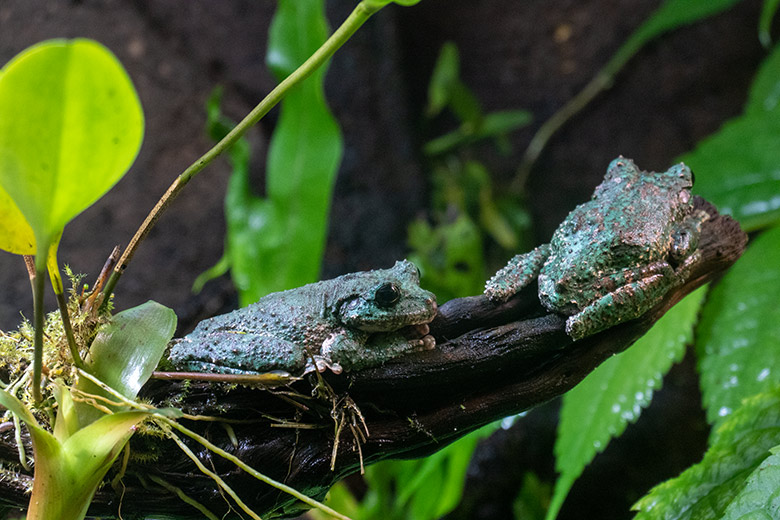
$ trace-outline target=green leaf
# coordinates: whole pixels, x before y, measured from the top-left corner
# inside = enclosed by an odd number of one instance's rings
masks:
[[[702,19],[720,12],[735,4],[740,0],[666,0],[627,40],[610,60],[605,69],[618,69],[645,44],[665,32]]]
[[[137,95],[127,74],[113,54],[97,42],[81,39],[69,40],[52,40],[33,46],[12,59],[0,72],[0,183],[21,211],[32,228],[38,247],[47,250],[69,221],[89,206],[115,184],[131,165],[139,149],[143,131],[143,116]]]
[[[639,512],[634,520],[710,520],[723,514],[730,502],[744,490],[751,473],[770,455],[769,450],[780,444],[780,387],[768,392],[749,398],[714,432],[711,445],[701,462],[691,467],[675,478],[658,485],[632,507]]]
[[[318,279],[325,242],[330,202],[343,147],[341,132],[325,101],[323,83],[326,70],[323,66],[286,97],[282,103],[281,114],[269,146],[266,176],[268,198],[273,205],[272,217],[276,222],[268,237],[261,240],[261,265],[252,267],[257,273],[259,288],[241,301],[254,301],[269,292],[300,286]],[[278,78],[284,78],[312,54],[328,36],[323,0],[281,0],[278,5],[270,31],[267,59],[269,66]]]
[[[680,158],[698,174],[694,190],[715,204],[721,213],[733,216],[746,231],[752,231],[780,221],[780,113],[778,102],[780,98],[780,47],[763,63],[752,86],[744,115],[733,119],[723,125],[719,132],[699,142],[696,149]]]
[[[479,440],[488,436],[498,427],[498,423],[492,423],[460,439],[425,459],[402,461],[385,461],[367,468],[366,477],[369,489],[362,501],[360,511],[354,513],[354,518],[381,518],[385,520],[432,520],[441,517],[454,509],[460,500],[470,458]]]
[[[422,285],[436,294],[439,301],[447,301],[454,298],[481,293],[484,287],[485,269],[481,235],[477,226],[466,213],[459,213],[454,220],[432,227],[425,220],[419,219],[409,225],[408,241],[411,251],[409,255],[410,260],[420,268]]]
[[[426,109],[426,116],[433,117],[439,114],[448,104],[450,100],[450,94],[452,85],[459,81],[459,59],[457,46],[453,42],[449,41],[444,43],[440,51],[432,72],[431,78],[428,85],[428,106]]]
[[[49,518],[61,520],[80,520],[84,517],[93,496],[102,479],[134,432],[136,425],[147,416],[146,412],[128,411],[105,416],[70,436],[64,443],[58,443],[50,433],[32,435],[35,454],[35,465],[34,484],[28,514],[29,518]]]
[[[84,518],[91,499],[102,479],[127,441],[135,430],[135,426],[147,416],[146,412],[132,411],[106,415],[94,423],[71,434],[63,443],[39,425],[30,411],[14,396],[0,389],[0,404],[16,414],[27,426],[32,440],[35,458],[34,484],[28,514],[29,518],[49,518],[61,520],[80,520]],[[68,394],[64,402],[71,399],[68,389],[60,388],[61,396]]]
[[[769,47],[771,44],[771,26],[774,18],[780,5],[780,0],[765,0],[763,5],[762,12],[760,16],[759,27],[759,39],[764,47]]]
[[[0,185],[0,248],[15,254],[26,255],[34,255],[36,250],[34,234],[27,221],[11,198]]]
[[[780,455],[777,447],[771,450],[773,454],[765,459],[751,474],[748,478],[745,486],[729,505],[721,520],[769,520],[780,518]]]
[[[773,228],[754,240],[742,258],[726,274],[713,290],[703,310],[697,333],[696,345],[699,362],[700,378],[708,421],[715,425],[721,423],[745,398],[780,384],[780,308],[777,304],[777,295],[780,291],[780,228]]]
[[[744,111],[746,115],[763,115],[768,113],[780,114],[780,46],[776,46],[774,50],[764,59],[752,83]],[[780,0],[775,1],[780,4]]]
[[[159,362],[166,347],[174,333],[177,320],[174,311],[153,301],[149,301],[141,305],[121,312],[112,317],[110,322],[100,328],[90,348],[88,362],[90,373],[126,397],[133,399],[142,386],[149,378]],[[86,403],[79,403],[77,407],[82,426],[88,424],[104,414]],[[101,388],[85,378],[80,378],[77,384],[79,390],[93,394],[108,396]]]
[[[477,124],[465,124],[456,130],[434,139],[425,144],[423,150],[425,154],[430,156],[439,155],[450,151],[458,147],[473,143],[486,138],[505,136],[510,132],[528,125],[532,122],[532,116],[530,112],[523,110],[509,110],[490,113],[481,118]]]
[[[225,257],[218,267],[230,266],[233,281],[239,292],[241,305],[249,305],[268,293],[299,286],[318,280],[326,234],[330,201],[343,146],[340,131],[325,102],[323,88],[324,66],[286,95],[281,105],[281,114],[270,143],[266,173],[266,199],[253,195],[249,179],[249,147],[245,140],[239,140],[228,153],[233,170],[226,194],[225,207],[227,226]],[[268,65],[280,79],[288,75],[317,49],[328,35],[322,0],[281,0],[271,26],[267,57]],[[215,140],[222,138],[233,125],[219,113],[220,93],[216,91],[207,104],[209,119],[209,132]]]
[[[546,519],[555,518],[568,492],[587,464],[600,452],[604,450],[612,438],[620,436],[629,422],[633,422],[639,417],[641,410],[650,403],[653,391],[660,388],[663,375],[684,355],[686,344],[692,339],[692,331],[706,288],[701,288],[688,296],[665,314],[645,336],[641,338],[628,350],[607,360],[564,396],[561,412],[558,436],[555,447],[556,467],[560,473]]]

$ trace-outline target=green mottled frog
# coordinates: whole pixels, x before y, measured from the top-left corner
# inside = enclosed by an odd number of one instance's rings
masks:
[[[419,272],[415,265],[404,260],[387,269],[353,273],[266,296],[248,307],[200,322],[193,332],[172,344],[169,360],[179,369],[194,371],[239,374],[261,373],[279,370],[298,375],[315,370],[322,372],[328,369],[335,373],[380,365],[390,359],[412,352],[435,348],[435,339],[429,335],[428,324],[437,312],[435,295],[419,287]]]
[[[485,292],[489,299],[497,302],[504,301],[538,277],[538,293],[540,301],[548,310],[567,315],[566,331],[573,339],[580,339],[622,322],[638,317],[659,302],[667,291],[685,277],[690,267],[699,257],[697,247],[702,223],[708,218],[706,212],[693,210],[691,191],[694,178],[690,168],[680,163],[661,173],[640,171],[630,159],[619,157],[610,164],[603,182],[597,186],[591,200],[576,207],[557,228],[549,244],[545,244],[528,253],[517,255],[487,283]]]

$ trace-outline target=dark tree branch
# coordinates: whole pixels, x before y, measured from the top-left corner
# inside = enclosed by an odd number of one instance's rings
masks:
[[[430,328],[439,345],[436,350],[403,357],[383,366],[339,376],[328,374],[325,379],[340,399],[348,395],[361,411],[370,435],[360,448],[365,465],[387,458],[416,457],[432,453],[467,433],[494,420],[532,408],[568,391],[608,357],[624,350],[645,333],[672,306],[697,287],[715,279],[741,256],[747,238],[734,220],[718,215],[712,206],[698,198],[697,205],[713,217],[703,225],[700,248],[701,258],[683,284],[671,290],[663,301],[640,318],[619,325],[575,343],[564,333],[564,317],[547,313],[538,302],[536,287],[530,287],[499,307],[479,295],[444,303]],[[238,439],[238,446],[231,444],[226,428],[218,423],[189,423],[192,427],[257,469],[308,494],[321,497],[337,480],[360,469],[360,459],[350,427],[343,425],[335,470],[330,469],[336,423],[330,412],[343,410],[343,403],[333,407],[327,400],[310,398],[314,375],[291,386],[300,396],[292,397],[271,391],[211,384],[152,381],[143,396],[163,405],[170,402],[191,412],[254,422],[231,425]],[[196,471],[192,463],[169,442],[152,437],[135,436],[132,447],[138,452],[156,454],[155,462],[132,462],[124,479],[126,490],[121,506],[124,517],[162,512],[200,519],[201,515],[146,478],[152,474],[179,488],[221,516],[229,507],[210,480]],[[291,498],[255,480],[204,449],[195,450],[203,461],[220,473],[248,504],[264,514],[293,505]],[[91,513],[111,514],[117,511],[118,499],[110,487],[98,492]],[[18,492],[26,477],[22,474],[18,483],[0,482],[1,497],[21,505],[27,500]],[[310,429],[279,427],[279,420],[308,424]],[[0,444],[0,457],[11,461],[16,452]],[[303,405],[293,407],[290,398]],[[3,441],[12,443],[12,434]]]

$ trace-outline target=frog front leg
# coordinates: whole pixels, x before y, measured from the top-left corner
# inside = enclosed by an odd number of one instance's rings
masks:
[[[381,365],[387,361],[409,353],[435,349],[435,339],[427,334],[420,338],[410,338],[401,331],[375,333],[368,335],[356,335],[346,334],[334,335],[331,341],[325,341],[320,357],[316,355],[318,370],[322,371],[329,367],[334,373],[339,373],[343,370],[357,370]]]
[[[655,264],[652,274],[621,286],[590,303],[579,312],[569,317],[566,323],[566,333],[576,341],[623,322],[639,317],[659,302],[670,288],[680,278],[669,265],[665,263]]]
[[[544,244],[527,253],[519,254],[512,258],[505,267],[500,270],[486,283],[485,294],[492,302],[504,302],[519,291],[537,277],[549,255],[549,244]]]

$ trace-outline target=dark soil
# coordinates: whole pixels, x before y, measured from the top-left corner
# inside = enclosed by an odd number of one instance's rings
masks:
[[[514,153],[504,158],[491,147],[477,148],[475,154],[490,167],[499,186],[509,182],[534,129],[582,87],[661,1],[636,0],[579,2],[571,0],[425,0],[415,8],[389,7],[377,15],[334,57],[328,80],[328,97],[343,130],[347,147],[335,191],[322,278],[357,270],[387,266],[406,255],[406,226],[413,217],[425,213],[429,198],[426,170],[419,151],[421,143],[448,128],[422,124],[427,82],[441,43],[452,39],[460,49],[462,77],[488,110],[524,108],[534,113],[535,125],[512,136]],[[186,0],[150,1],[94,0],[3,0],[0,4],[0,64],[34,42],[57,37],[89,37],[101,41],[116,53],[136,83],[147,118],[145,143],[136,164],[116,188],[67,227],[58,258],[92,280],[115,244],[126,244],[150,208],[176,176],[211,145],[204,133],[204,103],[215,85],[225,86],[226,113],[238,120],[275,84],[263,61],[267,29],[274,6],[273,2]],[[626,66],[612,89],[599,97],[550,142],[527,183],[537,242],[547,240],[566,212],[589,197],[611,159],[622,153],[645,169],[666,169],[673,160],[741,111],[748,86],[765,53],[756,38],[760,0],[745,0],[724,14],[677,31],[648,46]],[[202,318],[235,307],[236,297],[226,276],[209,284],[201,295],[189,291],[195,277],[220,259],[223,242],[222,198],[229,169],[221,159],[193,181],[162,219],[138,253],[117,287],[117,308],[129,308],[151,298],[176,310],[183,331]],[[613,496],[609,474],[627,480],[617,456],[607,471],[602,462],[573,489],[570,500],[585,516],[568,507],[560,518],[629,518],[628,504],[647,489],[647,472],[667,479],[692,461],[663,456],[637,463],[648,464],[634,491]],[[26,271],[20,258],[0,252],[0,330],[15,327],[22,314],[30,317],[32,307]],[[706,430],[665,425],[659,434],[674,432],[672,441],[687,448],[687,453],[701,453]],[[274,122],[274,112],[251,134],[255,155],[253,171],[261,187],[265,145]],[[327,5],[332,26],[343,20],[356,1],[330,0]],[[697,413],[695,394],[675,400],[662,398],[663,405]],[[550,439],[527,438],[517,450],[534,450],[537,441],[549,449]],[[495,500],[511,503],[517,487],[483,505],[495,511]],[[636,450],[643,450],[644,435],[634,435]],[[659,428],[643,421],[632,428]],[[468,517],[485,518],[476,508]]]

